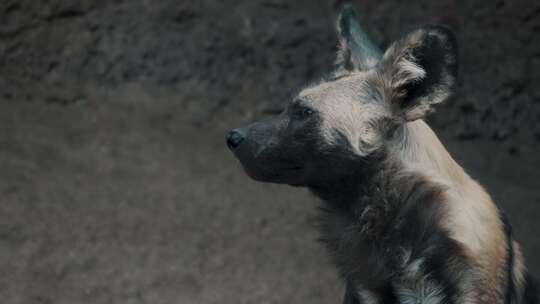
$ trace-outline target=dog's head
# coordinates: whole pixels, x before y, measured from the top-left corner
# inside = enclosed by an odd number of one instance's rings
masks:
[[[344,8],[338,20],[339,50],[336,70],[323,81],[302,90],[277,117],[232,130],[227,137],[228,146],[240,161],[249,176],[260,181],[306,186],[320,184],[341,177],[377,151],[383,150],[399,127],[408,122],[420,119],[433,110],[434,105],[443,102],[450,94],[456,79],[457,67],[457,49],[455,37],[447,28],[436,26],[425,26],[394,42],[383,54],[371,43],[359,25],[352,8]]]

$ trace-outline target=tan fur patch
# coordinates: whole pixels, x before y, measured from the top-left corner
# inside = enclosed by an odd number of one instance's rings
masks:
[[[420,120],[406,124],[402,139],[394,144],[394,153],[411,169],[427,174],[431,179],[447,186],[447,196],[449,200],[446,207],[448,215],[443,225],[451,233],[451,237],[464,246],[470,256],[477,264],[477,277],[473,278],[473,282],[484,292],[477,297],[486,303],[499,303],[503,296],[501,289],[504,284],[506,252],[506,242],[498,210],[485,190],[464,171],[451,157],[430,128],[423,121]]]

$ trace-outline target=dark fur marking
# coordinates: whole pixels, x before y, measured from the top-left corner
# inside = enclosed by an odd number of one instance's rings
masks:
[[[514,276],[513,269],[515,261],[514,254],[514,250],[512,236],[512,227],[505,213],[500,210],[500,216],[503,223],[507,244],[507,249],[506,270],[507,280],[505,292],[505,304],[511,304],[516,297],[516,292],[514,282]]]
[[[381,286],[383,287],[376,291],[378,292],[376,293],[380,295],[380,303],[383,304],[390,304],[397,303],[398,300],[393,287],[390,283],[385,284],[387,285]]]
[[[507,216],[504,212],[500,211],[501,222],[503,222],[504,230],[507,242],[507,252],[506,269],[507,279],[505,293],[505,304],[517,303],[518,298],[515,283],[514,269],[515,259],[513,240],[513,231],[512,226]],[[525,275],[525,281],[523,289],[523,297],[520,303],[525,304],[539,304],[539,298],[537,286],[537,282],[531,274],[527,272]]]
[[[344,297],[343,304],[361,304],[360,299],[359,301],[358,295],[354,286],[355,285],[350,282],[347,282],[346,285],[345,295]]]
[[[525,304],[537,304],[540,302],[539,297],[538,283],[536,279],[529,273],[527,273],[525,279],[524,293],[522,303]]]

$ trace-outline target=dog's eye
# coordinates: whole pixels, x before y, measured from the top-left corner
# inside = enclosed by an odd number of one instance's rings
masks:
[[[311,109],[307,107],[300,106],[300,107],[295,108],[293,113],[295,117],[302,119],[306,118],[314,114],[314,111]]]

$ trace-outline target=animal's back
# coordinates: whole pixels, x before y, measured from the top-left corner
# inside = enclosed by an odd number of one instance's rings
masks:
[[[509,277],[512,281],[510,285],[514,289],[517,299],[534,299],[530,294],[535,294],[534,283],[526,272],[524,265],[524,259],[518,243],[514,240],[512,235],[505,233],[505,225],[502,220],[503,216],[490,196],[480,184],[469,176],[461,166],[455,162],[434,133],[424,121],[418,120],[407,125],[406,143],[399,143],[408,148],[403,151],[403,146],[398,150],[408,167],[428,175],[433,180],[445,186],[448,197],[447,206],[447,215],[443,220],[443,225],[449,232],[451,237],[463,246],[468,255],[474,262],[473,284],[479,286],[478,290],[485,291],[473,297],[479,298],[481,303],[504,303]]]

